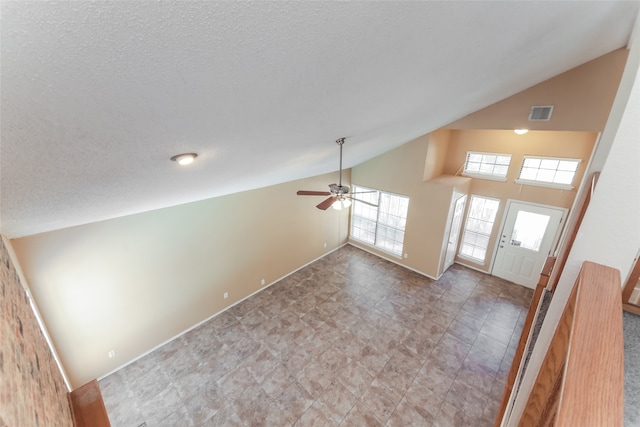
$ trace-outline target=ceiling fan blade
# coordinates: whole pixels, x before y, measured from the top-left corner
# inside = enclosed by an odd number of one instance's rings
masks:
[[[378,205],[372,203],[359,199],[352,197],[348,197],[352,200],[369,205],[373,207],[378,207]]]
[[[322,191],[310,191],[300,190],[295,194],[299,195],[303,195],[322,196],[328,196],[332,194],[330,192]]]
[[[336,196],[332,196],[322,202],[316,206],[318,209],[325,210],[329,208],[336,200]]]

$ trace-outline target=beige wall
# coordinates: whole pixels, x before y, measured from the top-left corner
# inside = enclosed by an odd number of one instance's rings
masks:
[[[444,174],[455,174],[460,171],[465,161],[467,151],[475,151],[512,154],[511,165],[505,182],[472,178],[470,194],[495,198],[500,200],[500,206],[489,245],[488,257],[483,264],[477,264],[469,260],[457,258],[458,262],[485,271],[489,271],[493,261],[493,252],[499,232],[499,227],[508,199],[519,200],[570,209],[586,168],[597,137],[597,133],[581,132],[532,131],[524,135],[516,135],[513,131],[493,130],[456,130],[451,132],[451,136],[444,169]],[[582,160],[574,180],[574,190],[563,190],[515,183],[524,155],[538,155],[556,157],[578,158]]]
[[[628,53],[627,49],[622,48],[602,56],[523,91],[504,100],[469,115],[444,127],[454,129],[516,129],[521,128],[541,130],[555,130],[600,132],[604,129],[624,68]],[[555,105],[551,121],[528,122],[529,108],[535,105]]]
[[[434,277],[438,275],[437,262],[442,246],[443,231],[440,225],[448,210],[437,203],[444,203],[443,188],[430,181],[442,175],[457,175],[462,168],[467,150],[512,153],[512,165],[506,182],[472,179],[468,193],[498,198],[501,204],[489,249],[489,257],[482,266],[459,258],[456,261],[487,272],[492,264],[495,244],[507,199],[513,199],[567,208],[571,207],[599,133],[603,130],[620,81],[628,53],[627,49],[619,49],[548,80],[439,129],[378,157],[353,168],[353,183],[409,196],[410,200],[404,248],[409,257],[403,259],[357,244],[401,264]],[[574,182],[576,190],[562,190],[514,184],[524,155],[538,155],[579,158],[583,160]],[[528,116],[531,105],[555,105],[553,116],[549,122],[528,122]],[[517,128],[538,129],[522,136],[515,135],[512,130]]]
[[[12,240],[15,251],[74,388],[94,378],[104,375],[261,288],[261,279],[265,279],[267,285],[345,243],[348,230],[348,213],[333,210],[321,211],[314,207],[323,197],[296,196],[297,189],[325,190],[329,184],[338,180],[337,172],[312,178],[125,217]],[[109,350],[115,350],[116,358],[108,359]],[[223,292],[229,292],[229,299],[223,299]],[[349,171],[345,171],[345,180],[349,181]]]
[[[455,176],[442,175],[427,182],[426,191],[428,203],[434,215],[430,216],[428,223],[430,228],[433,229],[433,235],[437,236],[440,232],[440,240],[436,239],[431,242],[434,251],[440,249],[439,257],[428,257],[429,269],[436,272],[433,276],[438,277],[444,273],[444,265],[448,240],[454,213],[454,203],[460,197],[469,193],[471,178]]]
[[[444,229],[454,188],[473,194],[500,199],[500,207],[490,242],[488,258],[484,264],[478,264],[457,257],[457,262],[488,272],[493,260],[493,252],[507,200],[512,199],[567,208],[571,208],[577,190],[564,190],[515,184],[524,154],[578,158],[583,159],[573,184],[578,188],[598,134],[586,132],[533,131],[521,136],[509,131],[469,130],[453,130],[437,134],[435,138],[424,136],[353,168],[352,177],[353,183],[410,197],[405,237],[404,250],[408,258],[395,257],[355,241],[352,243],[435,278],[440,274],[439,265],[444,239]],[[459,174],[468,150],[513,154],[507,181],[503,182],[479,179],[467,179],[470,183],[466,185],[461,182],[454,183],[441,177]],[[444,175],[425,182],[423,177],[435,175],[425,169],[441,163],[441,170]],[[434,141],[442,159],[430,159],[431,145]],[[431,167],[440,170],[436,165]]]
[[[351,240],[353,244],[432,277],[437,277],[444,231],[454,186],[450,183],[424,181],[426,159],[430,141],[428,134],[387,153],[352,168],[352,182],[356,184],[410,197],[404,245],[404,253],[408,258],[401,258]],[[458,181],[457,185],[466,186]]]
[[[427,150],[424,172],[424,180],[427,181],[443,174],[444,170],[445,161],[447,157],[447,152],[449,143],[451,136],[451,131],[447,129],[441,129],[431,132],[428,136],[429,140]]]

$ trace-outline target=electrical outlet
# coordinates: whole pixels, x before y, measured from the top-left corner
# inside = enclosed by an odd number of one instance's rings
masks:
[[[229,295],[228,296],[228,292],[224,292],[224,299],[227,299]]]
[[[408,253],[404,253],[404,257],[406,260],[409,256]]]
[[[266,282],[265,279],[261,279],[261,285],[265,285]]]
[[[324,244],[324,248],[327,248],[327,244],[326,241]]]
[[[108,353],[108,357],[111,359],[115,357],[115,352],[114,350],[110,350]]]

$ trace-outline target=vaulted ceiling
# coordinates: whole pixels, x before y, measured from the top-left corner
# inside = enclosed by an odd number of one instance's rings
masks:
[[[336,138],[345,137],[345,168],[357,164],[567,70],[627,44],[639,5],[638,1],[568,2],[211,2],[207,1],[57,2],[7,1],[0,4],[1,141],[0,150],[0,232],[12,238],[189,202],[338,170]],[[168,158],[180,152],[197,152],[197,161],[188,168],[180,168]]]

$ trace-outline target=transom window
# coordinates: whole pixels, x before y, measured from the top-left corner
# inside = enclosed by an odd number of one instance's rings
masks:
[[[485,262],[490,237],[499,206],[499,200],[472,195],[470,205],[460,246],[459,255],[481,263]]]
[[[468,176],[486,179],[501,180],[505,181],[507,175],[511,159],[511,154],[484,153],[480,152],[467,152],[466,160],[464,165],[463,174]]]
[[[571,189],[574,178],[581,160],[580,159],[560,158],[555,158],[531,156],[525,156],[522,165],[519,176],[515,183],[545,186],[567,189]]]
[[[402,256],[404,236],[408,209],[409,198],[364,187],[354,185],[353,190],[354,196],[352,207],[351,236],[352,238],[398,256]],[[377,206],[373,206],[360,201],[367,202]]]

